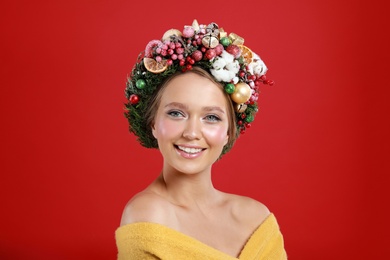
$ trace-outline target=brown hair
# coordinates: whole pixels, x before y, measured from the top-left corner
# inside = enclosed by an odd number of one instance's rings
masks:
[[[235,117],[235,113],[231,98],[230,98],[229,94],[225,92],[222,84],[214,79],[212,75],[205,70],[199,67],[195,66],[190,70],[184,73],[194,73],[200,76],[208,79],[221,88],[223,92],[225,98],[227,102],[228,118],[229,123],[228,132],[229,139],[222,152],[223,154],[229,151],[232,147],[238,136]],[[161,99],[164,90],[171,80],[172,80],[178,76],[183,74],[183,72],[177,72],[168,78],[155,92],[151,98],[145,114],[146,124],[149,129],[152,127]]]

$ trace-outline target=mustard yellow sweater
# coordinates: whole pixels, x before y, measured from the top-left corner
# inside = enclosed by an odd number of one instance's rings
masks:
[[[180,232],[160,224],[144,222],[133,223],[122,226],[117,229],[115,233],[118,252],[118,260],[137,260],[152,259],[175,260],[224,260],[237,259],[205,244],[191,237]],[[275,217],[272,213],[254,232],[248,240],[240,254],[238,259],[245,260],[258,260],[262,259],[273,260],[283,260],[287,259],[282,235]]]

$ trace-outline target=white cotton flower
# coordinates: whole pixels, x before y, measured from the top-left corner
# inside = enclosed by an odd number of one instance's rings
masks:
[[[227,70],[234,72],[234,74],[237,74],[240,68],[239,64],[237,60],[233,61],[235,62],[229,63],[227,64],[226,67]]]
[[[215,57],[214,61],[213,62],[213,67],[210,71],[217,81],[230,82],[235,78],[237,78],[237,82],[238,80],[237,74],[240,68],[239,65],[238,61],[234,59],[233,55],[230,54],[224,50],[221,55],[222,56]]]
[[[227,52],[228,51],[223,50],[222,55],[221,53],[221,57],[225,60],[226,60],[227,63],[232,63],[234,60],[234,56]]]
[[[233,79],[235,75],[234,73],[224,69],[217,70],[213,69],[210,69],[211,74],[214,76],[217,81],[229,82]]]
[[[235,76],[233,79],[233,83],[236,84],[239,82],[239,77]]]
[[[251,74],[260,75],[260,76],[265,74],[267,72],[267,68],[265,64],[258,55],[254,53],[253,60],[248,66],[249,70],[249,71]]]
[[[215,70],[219,70],[224,68],[226,66],[226,62],[223,58],[217,57],[215,57],[215,59],[213,63],[213,67]]]

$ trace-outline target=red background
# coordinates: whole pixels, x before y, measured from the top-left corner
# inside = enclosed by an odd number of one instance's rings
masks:
[[[388,205],[389,144],[386,137],[389,132],[388,97],[384,91],[390,85],[384,79],[389,59],[387,34],[385,8],[373,1],[320,1],[300,0],[197,2],[188,3],[191,8],[183,7],[184,1],[150,1],[133,3],[129,1],[4,1],[0,3],[0,42],[1,170],[0,259],[116,259],[114,232],[119,223],[122,210],[128,199],[154,179],[160,170],[161,159],[158,151],[142,148],[128,132],[123,110],[125,81],[138,54],[150,40],[160,38],[168,28],[181,29],[195,18],[201,23],[216,22],[228,32],[234,32],[244,37],[247,45],[261,56],[269,68],[268,76],[276,81],[275,87],[264,87],[260,99],[261,108],[251,129],[237,141],[236,147],[215,166],[214,181],[219,189],[252,197],[265,203],[276,215],[285,238],[286,249],[290,259],[380,259],[389,254],[387,216],[384,210]]]

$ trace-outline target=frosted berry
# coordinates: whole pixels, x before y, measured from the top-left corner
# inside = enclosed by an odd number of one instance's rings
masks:
[[[222,44],[218,44],[214,49],[215,49],[216,53],[217,56],[221,55],[224,49],[223,45]]]
[[[190,38],[194,36],[194,28],[189,26],[184,28],[182,33],[183,37],[188,38]]]
[[[195,50],[192,54],[191,56],[193,60],[198,61],[200,61],[203,57],[203,55],[201,51],[199,50]]]

